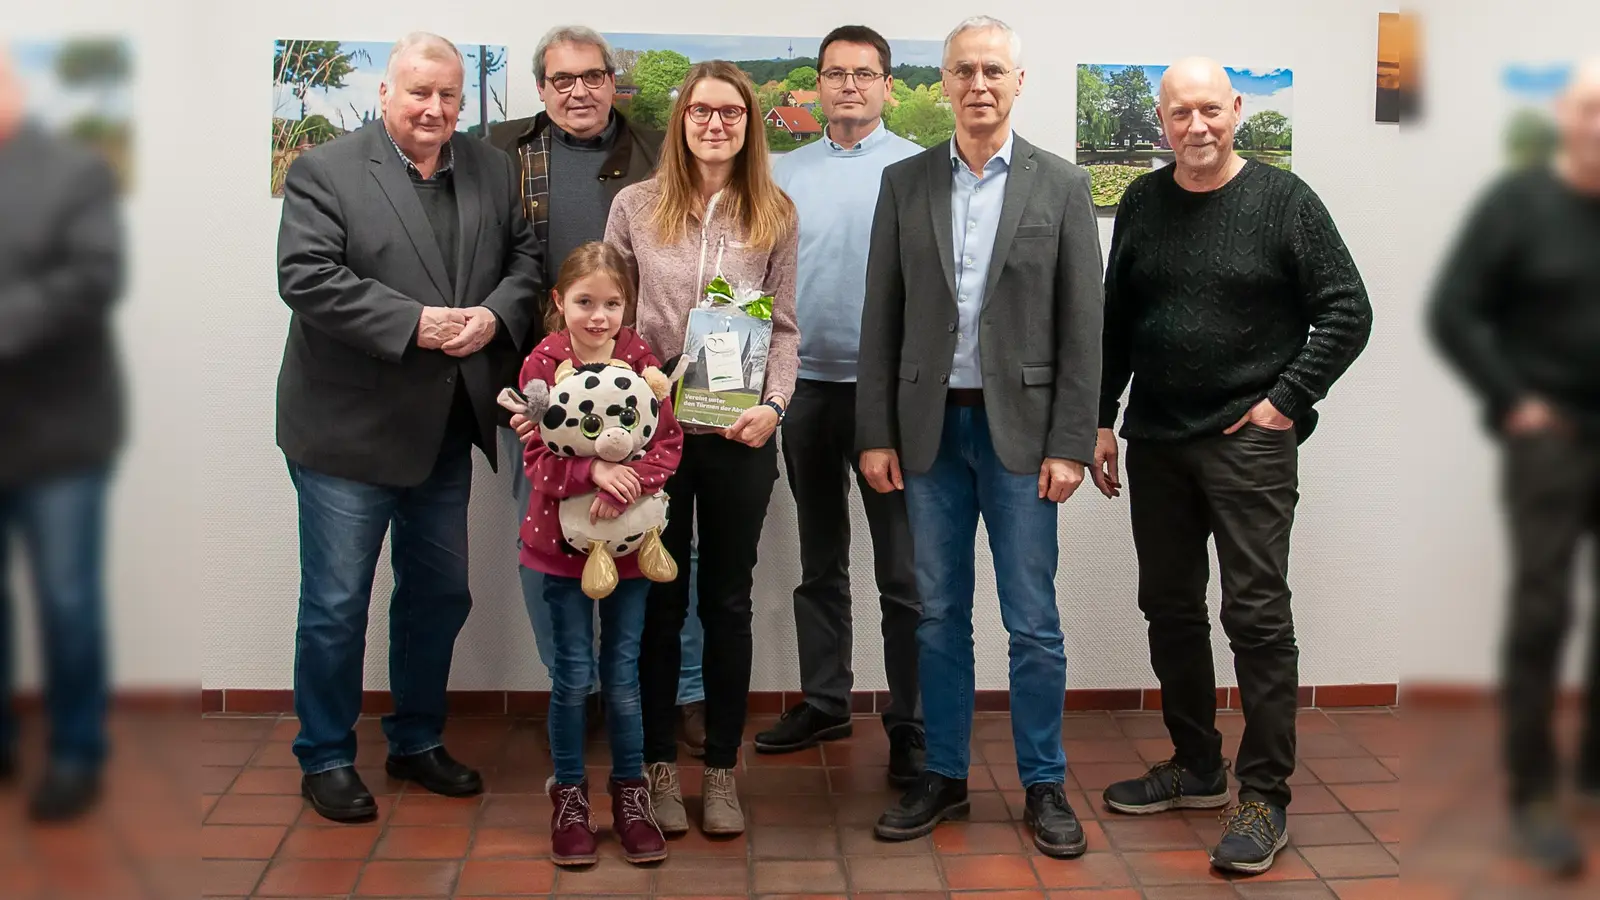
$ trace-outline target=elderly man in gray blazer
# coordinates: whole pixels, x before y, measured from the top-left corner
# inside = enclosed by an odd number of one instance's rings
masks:
[[[355,771],[355,723],[361,707],[368,608],[381,542],[390,533],[395,587],[390,599],[389,676],[395,711],[384,718],[389,774],[445,795],[468,795],[482,790],[480,774],[453,760],[441,745],[453,644],[471,608],[467,562],[467,516],[474,444],[495,464],[496,393],[523,352],[542,285],[539,244],[520,208],[517,174],[509,157],[478,139],[455,135],[464,81],[461,53],[445,39],[419,32],[395,44],[380,91],[381,120],[299,156],[286,175],[279,243],[279,289],[292,312],[278,385],[277,437],[298,494],[301,584],[294,668],[295,706],[301,729],[292,747],[304,772],[302,792],[321,815],[339,821],[373,818],[376,804]]]
[[[886,169],[873,228],[862,323],[857,406],[857,441],[863,474],[876,491],[905,490],[916,552],[917,586],[925,604],[917,634],[927,738],[926,772],[875,828],[883,839],[912,839],[968,812],[967,779],[974,698],[972,619],[977,518],[985,520],[994,557],[1001,617],[1010,636],[1010,698],[1017,762],[1036,848],[1053,857],[1076,857],[1087,849],[1084,833],[1064,795],[1065,758],[1060,735],[1065,687],[1065,655],[1056,604],[1057,506],[1076,491],[1095,449],[1103,299],[1102,260],[1087,174],[1012,133],[1010,111],[1023,86],[1020,39],[1004,22],[982,16],[962,22],[945,41],[943,86],[957,113],[954,139]]]

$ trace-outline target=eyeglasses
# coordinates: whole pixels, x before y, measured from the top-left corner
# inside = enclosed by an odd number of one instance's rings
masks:
[[[820,73],[821,81],[831,88],[838,88],[843,86],[847,77],[852,78],[857,86],[870,86],[885,74],[867,69],[857,69],[853,71],[848,71],[841,69],[829,69]]]
[[[688,118],[696,124],[705,124],[710,122],[713,112],[719,116],[724,125],[733,125],[742,120],[748,111],[745,106],[730,106],[714,108],[704,104],[696,104],[689,107],[687,111]]]
[[[970,63],[961,63],[952,68],[941,67],[943,72],[960,82],[972,83],[980,72],[986,81],[1001,81],[1015,70],[1005,68],[996,63],[985,63],[981,68]]]
[[[558,91],[562,93],[569,93],[574,87],[576,82],[581,79],[585,87],[592,90],[601,88],[610,72],[605,69],[591,69],[577,75],[563,72],[555,73],[548,76],[549,83]]]

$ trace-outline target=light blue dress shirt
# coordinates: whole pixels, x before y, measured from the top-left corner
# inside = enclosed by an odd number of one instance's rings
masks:
[[[974,173],[960,157],[953,136],[950,147],[952,169],[952,231],[959,321],[957,346],[954,355],[949,383],[952,388],[976,389],[983,386],[979,344],[979,319],[1003,205],[1005,187],[1011,163],[1014,136],[1011,132],[997,153],[986,162],[981,173]]]

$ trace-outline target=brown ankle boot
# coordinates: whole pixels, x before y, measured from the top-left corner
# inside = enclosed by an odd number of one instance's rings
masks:
[[[594,865],[598,860],[595,834],[589,802],[587,780],[578,785],[555,785],[553,777],[547,783],[547,792],[554,806],[552,814],[552,862],[558,866]]]

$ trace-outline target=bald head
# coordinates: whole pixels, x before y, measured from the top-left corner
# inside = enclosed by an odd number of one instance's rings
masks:
[[[1240,121],[1242,97],[1233,87],[1224,68],[1213,59],[1192,57],[1176,61],[1162,75],[1156,111],[1166,139],[1173,151],[1179,177],[1203,181],[1229,169],[1236,159],[1233,149],[1234,131]]]
[[[1600,56],[1582,62],[1575,69],[1557,105],[1557,116],[1561,137],[1562,166],[1580,181],[1590,185],[1600,185]]]

